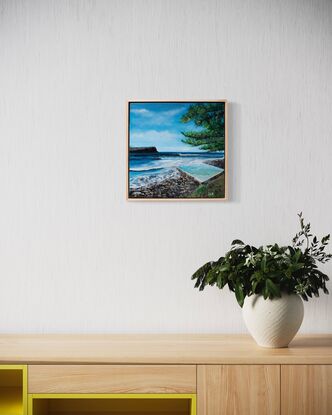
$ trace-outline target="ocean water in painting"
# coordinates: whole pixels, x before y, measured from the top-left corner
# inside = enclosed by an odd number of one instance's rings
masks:
[[[209,160],[223,159],[225,152],[215,152],[211,153],[201,152],[185,152],[181,153],[171,152],[162,152],[154,154],[130,154],[129,163],[130,168],[129,173],[130,187],[133,189],[163,181],[168,178],[177,177],[179,170],[188,174],[201,183],[224,171],[224,169],[204,163]]]
[[[129,145],[128,162],[129,198],[223,198],[225,194],[225,102],[130,102],[129,107]]]

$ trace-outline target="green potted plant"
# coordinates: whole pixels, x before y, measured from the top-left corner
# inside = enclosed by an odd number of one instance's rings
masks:
[[[208,262],[197,270],[192,277],[195,281],[195,287],[202,291],[208,285],[222,289],[227,286],[235,294],[237,302],[243,309],[243,317],[249,331],[260,346],[267,347],[287,347],[301,326],[304,312],[302,299],[306,301],[313,296],[318,297],[321,289],[325,294],[329,294],[326,283],[330,278],[317,267],[319,263],[323,264],[330,260],[332,256],[324,251],[329,242],[330,235],[324,236],[321,240],[312,235],[310,223],[305,224],[302,213],[299,213],[300,230],[292,240],[292,245],[282,246],[276,244],[257,247],[246,244],[239,240],[234,240],[229,251],[216,261]]]

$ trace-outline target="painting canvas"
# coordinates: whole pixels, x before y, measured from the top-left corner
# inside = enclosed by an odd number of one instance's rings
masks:
[[[218,101],[178,101],[174,102],[156,101],[132,101],[128,103],[128,200],[156,200],[160,199],[175,200],[221,200],[226,199],[227,185],[227,147],[226,100]]]

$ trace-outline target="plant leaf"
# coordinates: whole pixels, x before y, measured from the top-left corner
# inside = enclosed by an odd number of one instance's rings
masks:
[[[235,295],[238,303],[242,308],[244,301],[244,293],[242,288],[239,282],[237,282],[235,286]]]
[[[277,286],[272,280],[268,278],[266,281],[266,287],[270,295],[269,296],[270,298],[277,297],[281,297],[280,291],[280,287]]]
[[[240,239],[236,239],[232,241],[231,245],[244,245],[243,241],[239,240]]]

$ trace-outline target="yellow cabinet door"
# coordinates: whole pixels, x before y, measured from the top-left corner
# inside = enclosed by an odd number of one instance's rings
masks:
[[[199,365],[197,375],[197,415],[280,415],[280,365]]]
[[[27,415],[27,367],[24,365],[0,365],[0,415]]]
[[[282,365],[281,370],[281,415],[332,415],[332,365]]]

